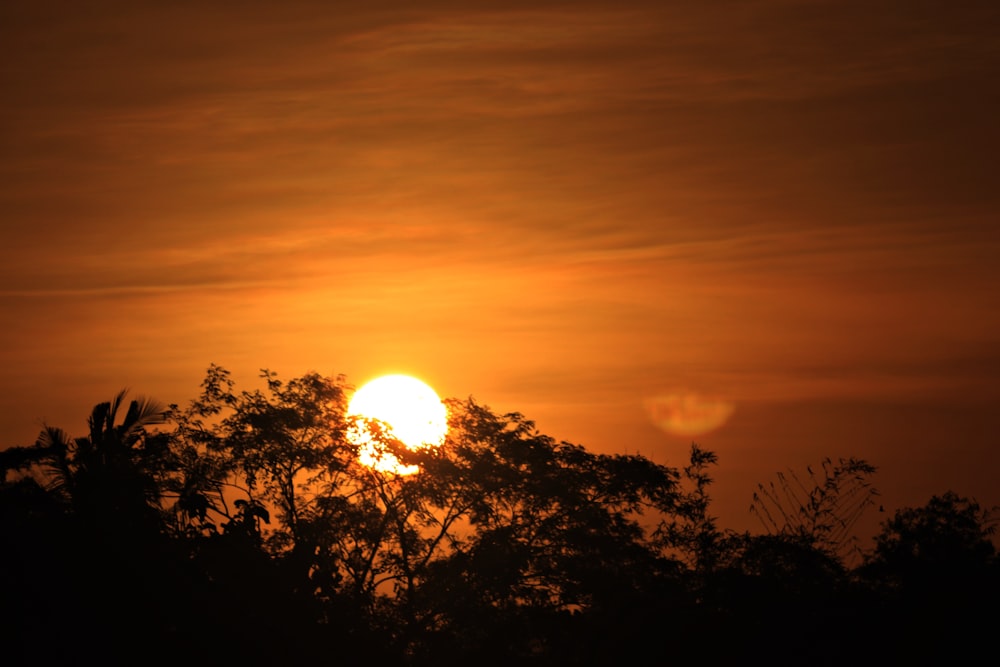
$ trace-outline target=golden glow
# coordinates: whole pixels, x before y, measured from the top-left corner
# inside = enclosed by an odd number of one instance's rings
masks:
[[[444,440],[447,430],[447,413],[444,405],[434,390],[422,381],[409,376],[396,374],[383,376],[369,382],[356,391],[349,404],[347,416],[379,421],[384,427],[383,436],[395,439],[411,450],[439,446]],[[383,444],[385,437],[379,437],[364,421],[359,421],[348,430],[348,438],[360,447],[359,456],[361,463],[381,472],[392,472],[402,475],[416,473],[419,467],[413,465],[403,465],[393,453],[386,451]]]

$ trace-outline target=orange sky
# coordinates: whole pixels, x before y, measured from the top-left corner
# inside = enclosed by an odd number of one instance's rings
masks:
[[[0,401],[0,444],[29,444],[44,421],[80,434],[90,407],[125,386],[170,403],[192,399],[209,363],[221,364],[251,389],[258,368],[268,367],[287,378],[311,369],[359,383],[385,371],[417,374],[446,396],[472,396],[499,410],[519,410],[551,435],[606,452],[637,451],[672,466],[682,464],[691,437],[666,434],[653,423],[649,407],[659,397],[695,392],[734,408],[728,423],[696,440],[720,455],[715,495],[725,526],[753,527],[747,508],[755,483],[830,456],[861,456],[875,464],[887,509],[920,503],[948,489],[1000,504],[997,408],[1000,370],[1000,180],[995,162],[1000,151],[1000,10],[994,1],[795,0],[647,2],[133,2],[6,2],[0,11],[0,364],[6,389]]]

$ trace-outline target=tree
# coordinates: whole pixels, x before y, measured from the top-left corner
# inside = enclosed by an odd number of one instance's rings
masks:
[[[112,531],[159,530],[160,483],[172,468],[165,438],[160,434],[149,433],[148,427],[165,423],[165,409],[154,401],[140,397],[129,402],[125,415],[119,423],[118,416],[127,396],[127,390],[122,390],[112,400],[95,405],[88,419],[89,435],[72,439],[61,429],[45,426],[32,447],[15,447],[4,451],[0,461],[6,475],[13,471],[33,480],[62,502],[78,517],[87,522],[99,524]]]
[[[791,537],[794,541],[804,539],[819,549],[839,559],[845,559],[859,550],[852,529],[865,510],[873,505],[879,492],[871,485],[870,478],[877,469],[862,459],[841,458],[835,463],[827,457],[821,462],[819,472],[808,466],[806,470],[808,477],[805,482],[793,471],[777,474],[777,483],[759,484],[750,509],[759,519],[769,535]]]
[[[876,574],[891,587],[900,589],[929,588],[942,592],[966,581],[970,583],[979,579],[984,571],[994,566],[996,558],[996,550],[992,540],[997,521],[995,512],[983,508],[975,501],[949,491],[940,496],[933,496],[924,507],[899,509],[891,519],[883,523],[881,532],[875,537],[875,549],[866,559],[865,568],[869,573]]]
[[[876,493],[867,480],[875,469],[859,459],[828,460],[807,479],[790,473],[759,489],[753,503],[767,534],[738,534],[720,528],[710,510],[712,453],[692,445],[689,462],[679,470],[636,456],[599,454],[545,435],[520,413],[499,414],[472,399],[448,401],[449,433],[442,447],[412,452],[376,420],[363,424],[376,445],[419,471],[405,475],[364,466],[348,434],[356,424],[346,415],[344,379],[309,373],[285,382],[265,369],[259,390],[238,391],[225,368],[212,365],[197,398],[184,408],[170,406],[170,431],[159,431],[163,409],[151,401],[116,399],[94,406],[84,438],[46,426],[33,446],[0,451],[3,583],[27,648],[55,632],[78,643],[61,658],[98,644],[93,637],[140,638],[181,660],[308,663],[327,655],[386,664],[606,664],[650,659],[729,661],[756,650],[769,650],[771,662],[840,664],[870,643],[883,647],[880,656],[945,657],[944,648],[984,630],[973,611],[998,593],[993,513],[950,492],[918,509],[901,510],[885,526],[863,567],[849,572],[841,559],[849,528]],[[945,638],[912,650],[905,638],[915,627],[922,638]],[[96,598],[113,609],[100,617],[90,612]]]
[[[934,496],[922,507],[901,509],[885,522],[859,572],[876,596],[870,607],[877,610],[888,647],[900,655],[920,661],[960,660],[963,653],[971,660],[983,638],[993,631],[996,615],[987,611],[994,608],[1000,589],[1000,569],[995,546],[991,540],[996,524],[996,510],[983,509],[976,501],[949,491],[940,496]]]
[[[657,540],[661,547],[671,553],[676,553],[688,566],[701,573],[709,572],[715,568],[727,548],[725,535],[718,529],[715,518],[708,512],[711,500],[708,490],[713,481],[708,471],[709,467],[717,463],[717,456],[712,452],[704,450],[692,443],[689,456],[689,463],[683,469],[682,479],[691,489],[677,495],[678,505],[671,511],[664,512],[655,534]]]
[[[348,466],[355,449],[344,439],[346,402],[343,377],[325,378],[313,372],[285,383],[265,368],[261,373],[267,389],[236,393],[229,372],[219,366],[211,365],[202,384],[202,395],[183,410],[172,404],[169,417],[176,426],[171,442],[184,474],[174,486],[178,529],[216,530],[216,521],[233,522],[235,514],[231,506],[236,498],[246,502],[240,519],[252,518],[257,528],[266,515],[259,510],[247,515],[247,508],[271,506],[281,519],[269,536],[275,550],[293,549],[304,537],[320,486],[336,482],[336,476]]]
[[[585,619],[604,618],[604,635],[591,635],[596,642],[614,635],[624,613],[630,617],[658,591],[655,581],[676,574],[681,564],[663,554],[651,535],[661,514],[679,512],[683,506],[677,471],[637,456],[601,455],[539,433],[532,422],[516,412],[498,415],[471,399],[449,402],[450,432],[444,447],[413,457],[425,471],[411,482],[421,505],[421,527],[435,527],[427,536],[424,549],[437,548],[436,556],[419,561],[420,585],[415,591],[423,641],[444,641],[467,658],[481,661],[538,659],[592,652],[596,645],[581,641],[577,633]]]
[[[64,642],[46,642],[52,652],[73,646],[79,652],[98,635],[120,640],[124,637],[140,638],[163,631],[172,603],[171,569],[165,567],[169,550],[162,531],[161,484],[173,469],[165,438],[150,428],[164,422],[164,410],[157,402],[139,397],[127,402],[125,389],[111,399],[95,405],[88,418],[88,435],[71,438],[62,430],[46,425],[32,447],[12,448],[3,452],[4,482],[2,489],[5,499],[17,502],[5,511],[3,554],[15,564],[16,585],[4,587],[12,604],[25,606],[21,638],[38,640],[64,617],[74,621],[58,630]],[[105,611],[99,617],[91,612],[96,599],[104,602]]]
[[[449,401],[450,434],[441,448],[411,453],[375,422],[366,425],[378,444],[421,470],[412,476],[379,471],[359,463],[357,446],[348,441],[343,382],[310,374],[285,383],[264,370],[265,391],[237,391],[226,370],[212,365],[203,383],[201,396],[183,410],[174,406],[170,415],[176,425],[171,446],[179,463],[179,474],[172,478],[176,534],[194,540],[199,555],[217,554],[205,563],[209,577],[222,578],[226,560],[241,561],[263,545],[278,567],[286,586],[320,603],[328,623],[351,616],[384,633],[399,652],[416,655],[440,640],[473,652],[489,651],[515,658],[532,654],[549,631],[583,614],[612,620],[624,611],[649,602],[659,579],[675,578],[684,566],[664,551],[652,534],[662,517],[684,515],[693,522],[698,504],[681,491],[678,472],[638,456],[598,455],[538,433],[533,423],[516,413],[498,415],[474,401]],[[239,550],[219,540],[238,535],[260,540]]]

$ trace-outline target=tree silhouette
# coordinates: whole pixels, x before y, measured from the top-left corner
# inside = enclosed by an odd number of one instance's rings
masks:
[[[949,491],[940,496],[933,496],[924,507],[916,508],[903,508],[883,524],[882,532],[876,537],[875,549],[867,561],[867,568],[893,573],[892,586],[903,586],[918,579],[933,586],[938,578],[953,579],[992,565],[997,553],[991,540],[997,521],[994,512],[983,508],[975,501]]]
[[[410,476],[375,470],[358,462],[357,447],[346,441],[341,385],[311,375],[285,384],[265,371],[268,392],[236,392],[225,370],[211,366],[200,397],[185,410],[174,409],[175,430],[173,446],[181,463],[176,508],[190,534],[214,539],[221,526],[233,526],[237,516],[230,510],[238,496],[244,510],[259,502],[275,507],[277,524],[268,526],[266,545],[273,558],[298,573],[299,589],[313,591],[332,611],[348,603],[400,651],[413,654],[443,637],[471,648],[485,646],[484,631],[504,646],[493,645],[494,655],[525,656],[538,649],[539,635],[554,618],[600,609],[609,616],[643,594],[659,573],[676,573],[683,567],[650,538],[661,516],[688,514],[695,505],[678,487],[679,472],[639,457],[598,455],[542,435],[520,414],[497,415],[472,400],[449,402],[451,434],[442,448],[410,453],[375,424],[368,430],[405,463],[419,465],[421,473]]]
[[[940,496],[934,496],[922,507],[901,509],[883,523],[874,548],[860,569],[860,575],[871,584],[878,597],[874,602],[880,611],[888,643],[898,654],[910,656],[919,661],[960,659],[964,653],[971,659],[981,638],[992,631],[996,620],[995,602],[1000,591],[1000,570],[995,547],[991,540],[996,523],[995,511],[983,509],[977,502],[949,491]]]
[[[777,474],[777,481],[758,485],[750,510],[758,517],[768,534],[801,538],[827,553],[844,559],[859,551],[852,529],[866,509],[874,505],[878,492],[871,484],[870,477],[877,469],[866,461],[854,458],[840,459],[835,463],[827,457],[821,462],[819,472],[808,466],[806,483],[793,471]]]
[[[45,426],[32,447],[15,447],[4,451],[0,463],[7,472],[16,470],[39,483],[82,519],[109,528],[113,525],[119,530],[157,529],[160,506],[160,481],[170,468],[165,439],[148,434],[147,427],[165,423],[165,409],[153,401],[141,398],[130,401],[126,413],[119,424],[117,419],[128,391],[123,389],[110,401],[96,404],[88,419],[89,435],[72,439],[62,429]]]
[[[88,435],[70,439],[63,430],[45,426],[33,446],[4,451],[5,495],[18,488],[20,507],[11,509],[17,523],[44,514],[44,524],[51,530],[4,531],[11,544],[5,549],[22,567],[17,595],[29,606],[40,603],[29,588],[42,585],[52,599],[34,610],[34,623],[25,622],[24,637],[33,637],[60,617],[74,618],[74,622],[62,630],[65,637],[81,641],[98,633],[101,625],[109,638],[140,637],[159,632],[170,604],[163,588],[169,578],[163,568],[166,552],[161,533],[160,482],[170,469],[165,439],[147,429],[164,422],[163,407],[142,397],[126,402],[127,391],[121,391],[109,401],[96,404],[88,419]],[[112,656],[119,647],[109,646],[104,649]],[[104,608],[100,617],[94,614],[98,603]],[[155,597],[161,598],[157,606],[147,604]],[[13,485],[6,480],[14,472]]]
[[[764,652],[776,664],[938,660],[972,645],[995,617],[978,614],[1000,591],[992,512],[950,492],[919,508],[904,508],[886,523],[860,568],[845,563],[851,524],[876,494],[868,481],[875,468],[857,459],[826,460],[807,480],[791,473],[758,488],[753,507],[766,529],[762,535],[720,529],[710,509],[713,454],[694,445],[680,470],[636,456],[598,454],[543,434],[520,413],[498,414],[472,399],[448,401],[449,433],[442,447],[410,452],[377,420],[363,424],[375,444],[419,471],[408,476],[364,466],[347,434],[355,424],[345,413],[345,381],[312,373],[285,382],[263,370],[261,390],[238,391],[225,368],[212,365],[195,400],[165,412],[155,402],[118,395],[92,409],[83,438],[46,426],[33,445],[0,451],[0,548],[5,604],[16,613],[10,650],[25,661],[47,640],[50,661],[129,662],[128,645],[154,646],[163,662],[312,664],[334,654],[344,662],[409,665],[479,664],[600,665],[643,660],[725,662]]]
[[[639,457],[596,455],[570,443],[558,442],[537,432],[533,423],[517,413],[498,415],[471,400],[449,403],[451,432],[444,447],[416,458],[427,472],[419,481],[439,516],[463,519],[465,531],[448,532],[445,557],[426,562],[428,577],[422,589],[425,618],[433,618],[437,631],[478,660],[522,660],[546,654],[555,627],[565,626],[571,617],[586,613],[613,616],[646,592],[646,584],[659,574],[676,571],[677,563],[661,553],[650,538],[655,522],[643,527],[642,513],[677,512],[682,505],[677,472]]]

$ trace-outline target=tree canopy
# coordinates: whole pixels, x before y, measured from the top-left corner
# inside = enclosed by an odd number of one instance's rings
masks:
[[[421,471],[411,476],[376,470],[359,462],[358,447],[346,435],[356,417],[346,416],[347,381],[311,373],[285,382],[265,369],[260,389],[238,391],[225,368],[210,366],[198,396],[187,404],[166,406],[122,393],[91,411],[88,435],[75,438],[47,425],[33,445],[0,451],[5,591],[11,608],[19,610],[12,646],[28,662],[41,642],[67,659],[87,652],[124,659],[124,647],[140,642],[162,657],[207,663],[220,660],[304,664],[322,656],[384,664],[608,664],[632,657],[735,659],[747,650],[776,651],[773,661],[794,665],[815,641],[833,642],[824,659],[831,664],[857,652],[877,635],[856,628],[859,620],[874,624],[873,609],[897,619],[914,599],[968,601],[997,591],[997,557],[990,538],[993,514],[952,492],[890,518],[858,568],[844,562],[850,525],[871,501],[873,465],[854,459],[822,462],[821,473],[760,487],[753,506],[767,529],[759,536],[721,529],[710,511],[711,468],[717,457],[692,444],[689,462],[679,470],[636,455],[602,455],[543,434],[520,413],[498,414],[473,399],[447,401],[450,431],[442,447],[411,452],[376,423],[365,424],[381,446]]]

